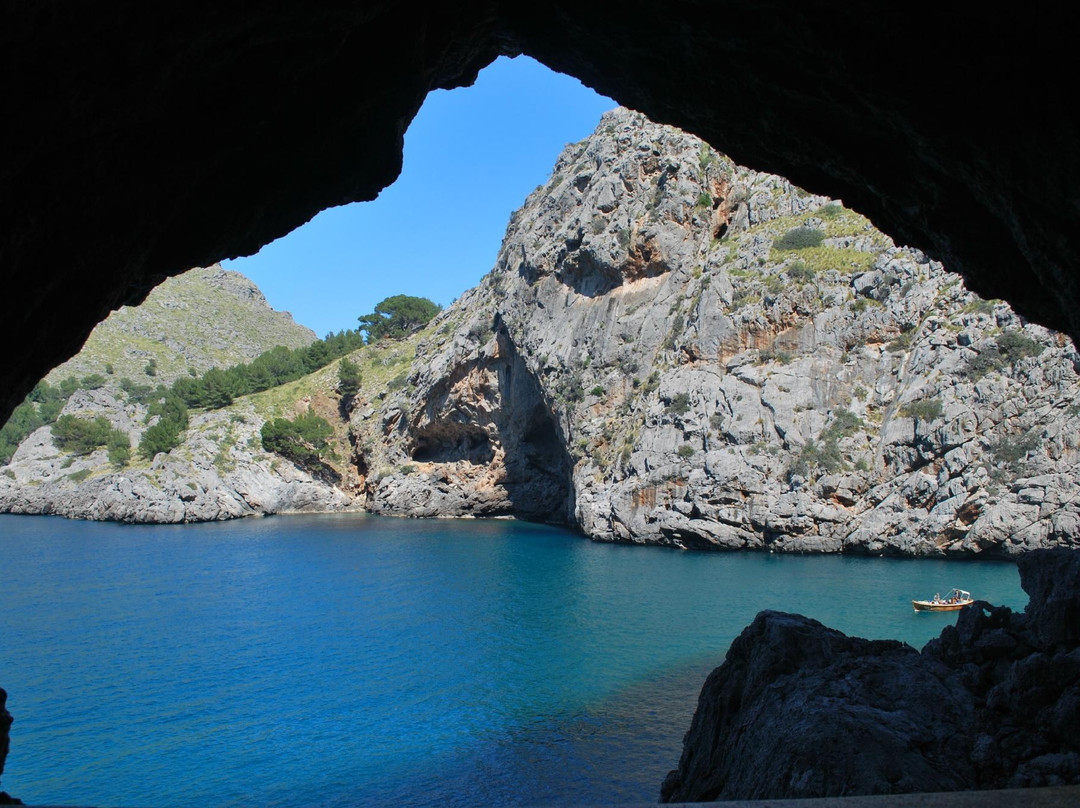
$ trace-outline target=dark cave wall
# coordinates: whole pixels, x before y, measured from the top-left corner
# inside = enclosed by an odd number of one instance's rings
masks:
[[[430,89],[464,85],[500,53],[526,53],[661,121],[691,130],[744,164],[786,175],[803,186],[844,199],[899,241],[919,246],[957,270],[984,296],[1006,298],[1024,315],[1075,335],[1080,333],[1077,281],[1080,137],[1068,115],[1072,69],[1067,9],[1037,2],[1009,15],[992,14],[986,5],[870,2],[811,5],[775,0],[727,2],[344,3],[336,0],[315,5],[289,2],[257,7],[226,2],[159,6],[131,2],[7,4],[0,14],[0,79],[7,115],[0,133],[1,272],[0,338],[14,348],[0,371],[0,414],[3,418],[42,374],[77,350],[93,325],[119,304],[138,302],[162,277],[223,258],[250,253],[331,205],[372,198],[400,172],[402,134]]]

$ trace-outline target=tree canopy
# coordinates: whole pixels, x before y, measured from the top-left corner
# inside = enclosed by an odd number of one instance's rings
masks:
[[[311,471],[317,470],[321,463],[323,457],[331,453],[330,440],[334,432],[329,422],[316,414],[309,408],[307,413],[299,415],[292,421],[282,418],[276,418],[265,422],[261,430],[261,437],[264,450],[278,454],[292,461],[302,468]]]
[[[369,342],[384,337],[400,338],[425,325],[441,310],[441,306],[426,298],[404,295],[396,295],[387,298],[376,305],[374,312],[359,317],[360,326],[359,330],[367,332]]]
[[[176,393],[170,390],[165,392],[161,399],[151,404],[149,410],[149,417],[158,416],[158,421],[144,432],[139,444],[138,451],[144,458],[151,459],[158,453],[167,453],[180,444],[182,435],[188,424],[188,409],[183,399]]]
[[[362,380],[360,368],[346,357],[343,357],[339,363],[338,372],[338,391],[342,396],[347,397],[354,396],[358,391]]]
[[[54,423],[51,430],[54,444],[61,450],[78,455],[89,454],[101,446],[126,444],[129,448],[130,444],[127,434],[113,428],[107,418],[100,416],[90,418],[71,415],[62,415]]]

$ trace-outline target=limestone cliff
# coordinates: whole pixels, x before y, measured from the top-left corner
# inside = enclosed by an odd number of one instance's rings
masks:
[[[513,215],[493,271],[436,320],[433,335],[421,343],[407,385],[377,406],[353,411],[351,427],[374,511],[412,515],[521,515],[577,524],[591,538],[686,547],[928,555],[1011,555],[1037,547],[1076,543],[1080,531],[1078,355],[1070,340],[1022,321],[1005,303],[979,300],[942,267],[916,251],[897,246],[840,203],[806,193],[780,178],[739,168],[695,138],[624,109],[605,115],[593,137],[565,149],[548,181]]]

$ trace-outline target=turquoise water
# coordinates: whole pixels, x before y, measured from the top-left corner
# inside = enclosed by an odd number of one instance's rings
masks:
[[[656,801],[663,776],[676,765],[701,684],[734,638],[762,608],[801,612],[849,633],[923,644],[956,618],[954,614],[914,614],[909,600],[960,586],[980,598],[1022,609],[1026,601],[1014,566],[1003,563],[696,553],[592,543],[565,530],[505,521],[417,521],[341,515],[275,518],[190,526],[126,526],[0,515],[0,678],[16,720],[3,788],[29,803],[120,805],[476,805]]]

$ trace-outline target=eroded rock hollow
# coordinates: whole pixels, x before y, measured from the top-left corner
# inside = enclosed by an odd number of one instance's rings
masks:
[[[447,351],[432,354],[414,377],[414,403],[408,416],[400,410],[384,411],[383,423],[389,425],[383,446],[367,441],[384,459],[402,444],[406,455],[417,464],[408,464],[371,483],[371,508],[376,512],[420,517],[449,516],[511,516],[534,521],[567,524],[573,523],[572,463],[553,410],[538,381],[523,360],[501,323],[497,323],[489,341],[479,347],[473,341],[454,341]],[[369,430],[362,413],[352,427],[362,433]]]

